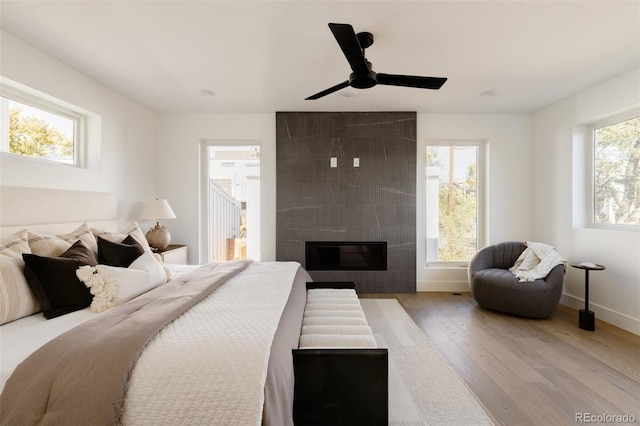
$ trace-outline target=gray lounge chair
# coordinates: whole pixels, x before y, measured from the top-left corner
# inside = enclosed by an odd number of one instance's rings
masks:
[[[533,318],[545,318],[551,315],[561,298],[565,270],[563,265],[558,265],[551,270],[547,277],[530,282],[520,282],[509,269],[526,248],[525,244],[521,242],[506,242],[486,247],[478,251],[470,263],[468,268],[470,288],[472,294],[479,305],[487,309],[504,313]]]

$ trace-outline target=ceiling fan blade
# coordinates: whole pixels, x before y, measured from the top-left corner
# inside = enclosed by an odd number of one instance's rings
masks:
[[[308,97],[304,100],[315,100],[325,96],[349,86],[349,81],[345,81],[341,83],[339,83],[339,84]]]
[[[328,25],[351,67],[354,72],[360,74],[367,74],[369,69],[361,47],[352,26],[349,24],[329,23]]]
[[[447,78],[413,76],[378,73],[377,76],[377,84],[409,87],[429,89],[439,90],[443,85],[447,80]]]

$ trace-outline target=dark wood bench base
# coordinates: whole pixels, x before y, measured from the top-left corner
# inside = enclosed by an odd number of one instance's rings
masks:
[[[293,349],[295,379],[294,400],[294,424],[302,425],[388,425],[388,350],[379,349]]]
[[[293,360],[295,377],[294,398],[294,423],[299,426],[340,425],[388,425],[388,350],[384,348],[375,348],[375,340],[370,348],[329,347],[325,348],[302,348],[293,350]],[[307,289],[355,289],[355,282],[307,282]]]

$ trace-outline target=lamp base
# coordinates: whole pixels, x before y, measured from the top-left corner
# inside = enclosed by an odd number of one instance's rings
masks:
[[[145,236],[150,246],[155,249],[165,249],[169,244],[171,240],[171,236],[169,231],[163,226],[158,224],[147,231]]]

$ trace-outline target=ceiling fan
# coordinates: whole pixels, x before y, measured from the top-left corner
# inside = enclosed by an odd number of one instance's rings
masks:
[[[404,75],[377,73],[372,70],[372,64],[365,57],[365,49],[371,46],[374,40],[373,34],[366,32],[355,33],[351,24],[328,23],[329,27],[349,63],[352,70],[348,80],[308,97],[304,100],[315,100],[325,96],[349,86],[359,89],[371,88],[377,84],[439,90],[448,78],[432,77],[427,77]]]

